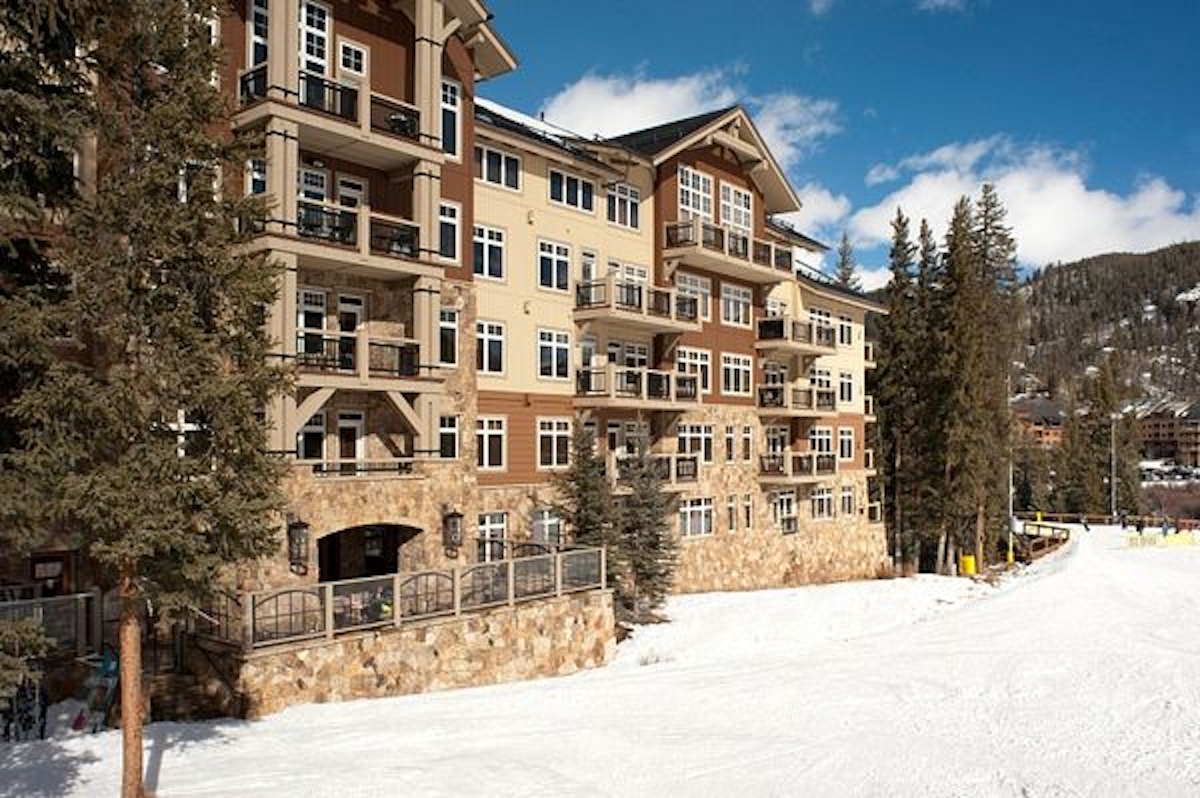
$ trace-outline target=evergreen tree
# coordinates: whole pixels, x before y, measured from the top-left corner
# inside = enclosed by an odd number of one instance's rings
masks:
[[[51,339],[41,338],[39,357],[52,364],[29,382],[9,408],[21,436],[8,457],[4,501],[18,526],[29,534],[54,527],[72,535],[105,583],[116,587],[120,600],[120,695],[124,746],[123,796],[141,796],[143,708],[141,646],[146,601],[152,601],[160,617],[174,620],[220,585],[233,565],[274,552],[282,500],[278,485],[284,464],[266,451],[266,425],[261,411],[285,384],[283,372],[270,364],[262,313],[275,299],[278,271],[261,256],[245,254],[234,221],[258,210],[253,202],[216,196],[214,183],[221,170],[236,174],[248,154],[239,142],[220,140],[217,131],[228,130],[229,106],[211,80],[220,62],[204,18],[213,11],[208,1],[120,0],[107,4],[87,65],[98,84],[93,123],[100,151],[96,184],[67,218],[54,257],[72,290],[56,304],[22,296],[23,309],[34,331],[60,326],[74,344],[72,357],[54,359]]]
[[[31,662],[44,655],[47,649],[47,641],[40,624],[29,619],[0,622],[0,714],[9,709],[11,700],[24,680],[36,677]]]
[[[857,265],[854,258],[853,247],[847,233],[843,232],[837,251],[837,263],[834,278],[837,284],[856,291],[861,290],[861,284],[856,275]]]
[[[663,474],[658,462],[642,447],[631,461],[625,461],[623,473],[630,492],[619,499],[618,510],[619,547],[615,553],[620,559],[628,579],[626,600],[635,620],[644,621],[663,603],[672,585],[678,553],[678,540],[671,526],[675,500],[664,489]]]
[[[582,546],[601,546],[608,548],[607,568],[609,584],[615,591],[621,588],[615,555],[619,541],[616,512],[604,460],[598,454],[595,440],[589,428],[578,417],[574,425],[569,466],[553,478],[559,500],[553,506],[563,521],[573,543]]]

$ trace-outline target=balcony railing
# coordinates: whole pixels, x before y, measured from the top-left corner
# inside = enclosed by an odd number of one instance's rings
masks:
[[[663,482],[669,485],[688,484],[697,482],[699,471],[699,456],[692,454],[669,453],[671,454],[650,454],[651,466]],[[620,456],[615,452],[609,452],[607,460],[607,471],[612,482],[620,487],[631,478],[637,462],[636,456]]]
[[[864,398],[864,415],[870,417],[875,417],[875,404],[873,395],[866,395]]]
[[[760,476],[767,477],[804,479],[832,476],[837,473],[837,458],[835,454],[807,452],[797,453],[785,451],[763,455],[760,459]]]
[[[402,378],[418,376],[421,371],[419,343],[410,339],[370,337],[366,330],[343,333],[331,333],[323,331],[302,329],[297,332],[296,359],[298,368],[305,371],[357,373],[360,377]]]
[[[420,141],[420,111],[416,107],[377,95],[370,95],[370,124],[372,129],[390,135],[414,141]]]
[[[267,70],[266,65],[262,65],[242,74],[239,79],[239,100],[241,105],[247,105],[258,100],[265,99],[268,93]]]
[[[235,605],[243,615],[240,619],[241,636],[227,641],[253,648],[318,639],[331,639],[339,635],[404,625],[409,622],[436,617],[461,617],[473,611],[606,587],[605,551],[600,548],[580,548],[494,562],[482,562],[451,569],[401,573],[324,583],[303,587],[253,593],[242,597]],[[235,620],[221,627],[231,630],[239,626]]]
[[[864,348],[863,352],[865,365],[868,367],[873,367],[875,363],[875,344],[871,341],[866,341],[864,344]]]
[[[875,451],[871,448],[864,449],[864,468],[867,470],[875,470]]]
[[[723,227],[701,219],[686,221],[668,222],[665,227],[665,248],[670,249],[694,248],[729,261],[732,265],[743,264],[749,269],[742,275],[753,278],[755,270],[762,270],[757,276],[771,278],[768,272],[775,272],[774,279],[778,279],[781,272],[791,276],[793,269],[793,255],[790,247],[753,238],[745,231]]]
[[[300,105],[310,109],[330,114],[350,122],[356,122],[358,118],[359,88],[334,82],[322,76],[302,71],[299,76],[298,100]]]
[[[417,459],[410,457],[377,460],[357,459],[350,458],[319,460],[297,460],[296,464],[300,468],[311,470],[314,475],[320,477],[355,477],[412,476],[417,474],[418,468]]]
[[[101,651],[103,630],[101,598],[99,592],[9,601],[0,601],[0,622],[31,621],[43,630],[51,652],[80,656]]]
[[[576,291],[576,310],[608,309],[626,314],[640,315],[652,320],[674,321],[691,324],[698,323],[698,304],[695,297],[679,295],[673,290],[655,287],[642,283],[619,279],[614,274],[604,279],[578,284]]]
[[[785,316],[772,316],[757,320],[757,341],[762,342],[774,342],[789,343],[812,348],[832,351],[836,350],[836,331],[832,326],[817,324],[811,321],[798,321]]]
[[[576,387],[576,397],[592,397],[645,402],[698,403],[700,398],[698,380],[696,376],[639,367],[618,366],[611,363],[603,367],[580,369],[577,374]]]
[[[417,259],[420,255],[419,227],[413,221],[371,211],[368,207],[345,208],[327,203],[301,199],[297,204],[296,232],[301,237],[356,250],[362,255],[373,255],[411,259]]]

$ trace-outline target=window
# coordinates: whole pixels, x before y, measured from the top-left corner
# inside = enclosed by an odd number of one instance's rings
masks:
[[[608,188],[607,201],[607,218],[610,223],[636,230],[639,226],[640,192],[635,188],[623,183],[618,183]]]
[[[708,394],[711,390],[710,382],[711,360],[711,355],[710,351],[679,346],[676,353],[676,368],[679,373],[695,375],[697,377],[701,393]]]
[[[268,9],[268,0],[253,0],[250,12],[250,24],[247,29],[249,36],[248,59],[248,67],[252,68],[267,63],[268,57],[268,26],[269,22]]]
[[[749,396],[752,392],[752,381],[753,359],[747,356],[728,354],[722,354],[722,393],[726,395],[741,396]]]
[[[507,527],[507,513],[483,513],[478,516],[478,560],[482,562],[493,562],[505,560],[505,543]]]
[[[247,173],[247,190],[249,194],[254,195],[265,194],[267,190],[266,160],[263,158],[254,158],[249,161]]]
[[[682,454],[693,454],[698,455],[703,463],[710,465],[713,461],[713,431],[711,425],[688,424],[681,424],[678,428],[678,452]]]
[[[787,316],[787,303],[777,297],[770,296],[766,299],[765,308],[765,312],[767,316],[773,318]]]
[[[569,333],[556,330],[538,329],[538,372],[540,377],[544,378],[565,380],[569,378],[570,360],[570,344]]]
[[[795,491],[780,491],[774,495],[772,505],[774,519],[782,534],[794,534],[798,529],[795,496]]]
[[[439,312],[439,363],[452,366],[457,364],[459,314],[458,310],[441,308]]]
[[[743,512],[743,527],[746,531],[753,529],[753,500],[751,494],[744,494],[742,504]]]
[[[838,323],[838,342],[839,346],[847,347],[852,346],[853,340],[853,323],[851,317],[839,316]]]
[[[458,205],[443,202],[439,204],[439,256],[447,260],[458,262],[459,258],[458,254],[460,237],[459,229],[460,209]]]
[[[725,462],[734,462],[736,459],[736,427],[728,424],[725,428]]]
[[[520,190],[520,174],[521,168],[520,159],[514,156],[482,146],[476,146],[474,151],[475,155],[475,173],[477,178],[485,182],[515,190]]]
[[[818,454],[831,454],[833,450],[832,447],[832,430],[827,427],[813,427],[809,432],[809,450]]]
[[[830,311],[820,308],[810,308],[808,311],[808,317],[815,327],[826,330],[832,330],[832,319]],[[832,338],[822,339],[831,342]]]
[[[747,288],[722,283],[721,298],[721,320],[723,324],[742,327],[751,327],[751,313],[752,291]]]
[[[367,56],[364,48],[354,43],[343,41],[339,43],[339,78],[349,78],[353,81],[364,79],[366,75]]]
[[[459,450],[459,419],[455,416],[440,416],[439,421],[439,456],[443,459],[457,459]]]
[[[564,245],[546,241],[539,241],[538,283],[540,287],[553,290],[564,291],[569,290],[570,259],[570,247]]]
[[[538,468],[566,468],[569,464],[569,447],[571,435],[571,423],[569,419],[538,419]]]
[[[834,510],[832,489],[827,487],[815,488],[811,495],[811,512],[814,520],[826,520],[834,517]]]
[[[675,276],[675,287],[680,296],[691,296],[696,298],[699,317],[704,321],[711,321],[711,307],[712,283],[709,278],[682,272],[677,272]]]
[[[730,532],[736,532],[738,524],[738,497],[735,495],[728,495],[726,502],[726,523],[727,527]]]
[[[593,182],[551,169],[549,173],[550,195],[551,201],[591,213],[594,209],[594,200],[595,186]]]
[[[742,432],[742,459],[749,463],[752,459],[753,449],[753,428],[750,426],[744,426]]]
[[[844,486],[841,490],[841,503],[840,511],[843,516],[849,516],[854,514],[855,510],[855,489],[851,486]]]
[[[752,193],[723,182],[721,188],[721,224],[749,233],[753,226],[753,217],[752,212],[753,202]]]
[[[491,374],[502,374],[504,370],[504,350],[505,328],[503,324],[496,322],[478,321],[476,325],[477,341],[477,372]]]
[[[843,371],[839,373],[839,402],[844,403],[850,403],[854,401],[854,376],[852,372]]]
[[[682,499],[679,510],[679,525],[680,535],[684,537],[706,536],[713,534],[713,503],[712,498]]]
[[[504,278],[504,263],[505,233],[501,230],[481,225],[475,225],[473,236],[473,270],[476,275],[499,280]]]
[[[327,51],[330,9],[311,0],[305,0],[301,5],[300,19],[301,29],[300,65],[304,72],[323,76],[327,74]],[[307,102],[311,97],[304,97],[303,104],[324,107],[324,96],[317,102]],[[305,82],[308,91],[313,91],[315,86],[323,95],[324,89],[319,84]]]
[[[812,367],[809,373],[809,381],[812,388],[828,390],[832,389],[832,379],[830,370]]]
[[[442,130],[442,149],[447,155],[456,160],[459,158],[461,85],[454,81],[443,78],[441,96]]]
[[[504,468],[505,456],[506,420],[500,417],[481,417],[476,420],[477,454],[477,467],[486,470],[499,470]]]
[[[311,417],[298,433],[296,446],[298,458],[302,460],[323,460],[325,456],[325,417],[324,412],[318,412]]]
[[[531,524],[531,538],[534,542],[552,545],[559,545],[562,541],[563,520],[553,508],[537,508],[532,511]]]
[[[840,460],[853,460],[855,453],[855,434],[853,428],[839,428],[838,433],[838,456]]]
[[[679,212],[681,220],[689,220],[693,218],[699,218],[709,221],[713,219],[713,180],[711,176],[686,166],[680,165],[678,174],[679,186]]]

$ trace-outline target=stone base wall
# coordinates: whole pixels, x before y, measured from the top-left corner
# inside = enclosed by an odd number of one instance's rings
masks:
[[[614,621],[611,591],[592,591],[502,608],[462,617],[410,623],[400,628],[348,636],[328,641],[314,641],[251,652],[240,662],[237,684],[245,717],[261,717],[293,704],[330,702],[409,694],[563,675],[606,664],[615,652]]]

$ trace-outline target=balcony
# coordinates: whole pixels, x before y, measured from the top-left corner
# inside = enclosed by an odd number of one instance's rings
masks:
[[[650,454],[652,463],[663,483],[663,487],[668,490],[682,490],[698,481],[699,457],[694,454],[672,454]],[[631,456],[618,456],[616,452],[609,452],[606,462],[606,471],[614,488],[618,490],[627,489],[635,458]]]
[[[867,511],[868,523],[875,524],[882,524],[884,521],[882,503],[880,502],[870,502],[867,507]]]
[[[811,452],[795,453],[786,451],[763,455],[760,459],[759,480],[765,483],[776,484],[802,484],[816,482],[837,474],[837,456],[832,453],[817,453]]]
[[[876,368],[875,349],[875,343],[867,340],[864,344],[863,356],[864,354],[864,368],[871,369]]]
[[[439,158],[440,152],[431,140],[424,140],[420,132],[420,110],[414,106],[358,86],[340,84],[318,75],[300,72],[296,88],[270,85],[265,65],[243,73],[239,79],[239,109],[234,118],[235,128],[259,124],[268,117],[284,118],[296,122],[301,146],[306,150],[336,157],[386,171],[421,158]]]
[[[831,415],[836,413],[836,393],[832,390],[824,389],[798,388],[787,385],[759,385],[756,391],[756,405],[762,415],[770,417],[802,417]]]
[[[836,352],[836,331],[832,326],[820,325],[810,321],[798,321],[786,316],[773,316],[757,320],[756,328],[756,348],[765,351],[779,350],[790,351],[796,354],[814,356],[828,355]]]
[[[411,457],[375,460],[357,459],[295,460],[296,469],[308,471],[314,476],[320,478],[381,478],[414,477],[422,476],[418,461]]]
[[[864,396],[864,403],[863,408],[864,420],[868,422],[872,422],[876,420],[874,397],[868,394]]]
[[[403,383],[436,378],[440,372],[437,366],[421,364],[419,343],[411,339],[370,336],[366,329],[345,333],[301,329],[297,334],[295,361],[299,375],[297,386],[305,387],[369,388],[373,385],[385,390],[421,390],[421,385]]]
[[[873,448],[868,448],[864,450],[864,469],[868,471],[876,471],[875,452]]]
[[[686,263],[721,275],[759,284],[776,283],[794,277],[793,255],[790,248],[751,238],[746,233],[719,226],[704,220],[694,219],[689,221],[672,222],[666,223],[663,256],[668,259],[679,259]]]
[[[610,275],[605,279],[578,284],[576,291],[575,318],[577,322],[601,321],[624,327],[668,333],[700,330],[700,322],[696,297],[680,295],[673,290],[620,279],[615,275]]]
[[[627,367],[609,363],[602,367],[580,369],[577,374],[575,403],[577,407],[615,408],[619,407],[637,409],[675,411],[698,407],[701,400],[697,376],[638,367]]]

